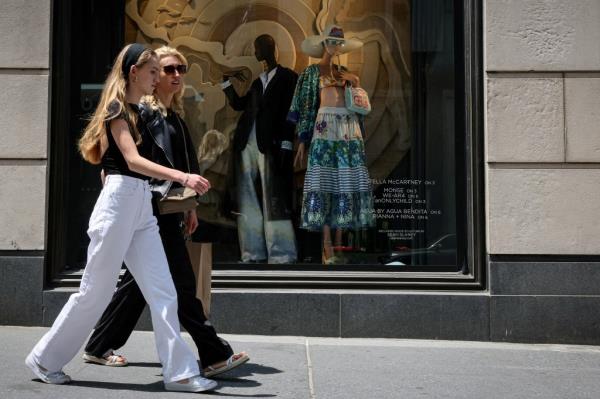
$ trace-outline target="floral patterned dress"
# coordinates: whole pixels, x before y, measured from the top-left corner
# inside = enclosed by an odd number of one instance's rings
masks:
[[[301,227],[310,230],[320,230],[325,226],[342,229],[358,229],[372,227],[374,222],[372,190],[366,163],[363,137],[358,115],[342,107],[317,107],[318,99],[312,98],[319,93],[319,72],[318,65],[310,65],[300,76],[291,109],[291,121],[296,117],[297,131],[301,141],[310,145],[308,153],[308,162],[304,186],[301,219]],[[315,119],[311,121],[304,119],[311,116]]]

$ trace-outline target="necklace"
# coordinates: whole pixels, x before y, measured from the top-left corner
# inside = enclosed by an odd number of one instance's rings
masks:
[[[328,78],[331,82],[336,83],[340,83],[344,80],[335,76],[335,73],[339,73],[339,67],[332,63],[329,66],[329,73],[327,73],[324,70],[326,66],[322,64],[319,64],[320,74],[320,76],[324,78]]]

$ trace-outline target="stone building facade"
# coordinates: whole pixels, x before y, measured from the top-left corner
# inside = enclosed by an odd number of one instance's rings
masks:
[[[477,285],[436,288],[435,284],[422,288],[417,283],[398,288],[364,289],[350,285],[325,288],[253,288],[232,286],[214,290],[213,320],[220,331],[234,333],[450,339],[600,344],[600,247],[597,242],[600,235],[600,27],[600,1],[510,0],[464,1],[468,14],[477,19],[471,32],[481,39],[475,51],[482,54],[473,82],[482,96],[477,112],[482,125],[476,133],[482,141],[479,167],[484,187],[474,194],[484,206],[484,217],[474,229],[483,231]],[[60,112],[52,102],[53,62],[55,47],[53,1],[3,0],[0,5],[0,120],[0,202],[0,323],[14,325],[49,325],[73,288],[52,285],[49,276],[48,243],[54,232],[49,220],[51,149],[56,143],[52,114]],[[139,327],[149,327],[146,319]]]

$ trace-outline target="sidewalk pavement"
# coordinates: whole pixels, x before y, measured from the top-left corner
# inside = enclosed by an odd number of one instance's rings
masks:
[[[288,398],[292,399],[417,398],[530,398],[556,399],[600,398],[600,347],[563,345],[534,345],[474,342],[376,339],[348,339],[260,336],[223,335],[237,351],[247,350],[251,357],[250,362],[218,378],[219,387],[206,396],[234,398]],[[0,326],[0,399],[20,398],[108,398],[188,398],[193,394],[164,392],[152,332],[134,332],[127,345],[118,352],[129,358],[130,366],[123,368],[113,368],[83,363],[79,354],[63,370],[73,378],[71,385],[57,386],[40,383],[24,364],[24,357],[48,328]],[[190,336],[184,333],[185,340],[193,346]]]

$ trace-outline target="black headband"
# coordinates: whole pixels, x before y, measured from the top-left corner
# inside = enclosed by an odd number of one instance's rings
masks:
[[[138,43],[134,43],[129,46],[123,58],[122,67],[122,72],[125,78],[128,79],[128,75],[132,65],[136,65],[137,62],[140,56],[148,47]]]

